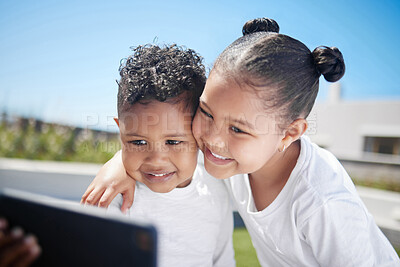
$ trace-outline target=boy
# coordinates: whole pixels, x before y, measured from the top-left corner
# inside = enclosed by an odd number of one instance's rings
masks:
[[[119,127],[122,146],[121,158],[127,173],[137,181],[134,204],[125,214],[130,217],[147,219],[156,225],[159,236],[159,266],[235,266],[232,242],[233,223],[231,206],[223,182],[212,178],[201,166],[197,168],[197,145],[191,131],[191,122],[197,108],[199,97],[203,90],[206,78],[202,59],[192,50],[185,50],[174,45],[161,48],[155,45],[135,47],[134,54],[121,64],[118,98],[118,117],[116,121]],[[109,207],[109,213],[120,212],[122,197],[118,196]]]

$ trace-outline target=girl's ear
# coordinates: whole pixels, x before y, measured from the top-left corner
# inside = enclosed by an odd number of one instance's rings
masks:
[[[114,120],[118,126],[119,128],[120,124],[119,126],[119,121],[117,117],[114,117]]]
[[[308,124],[306,120],[302,118],[299,118],[294,121],[287,127],[284,138],[282,139],[280,151],[283,151],[302,136],[305,132],[307,130]]]

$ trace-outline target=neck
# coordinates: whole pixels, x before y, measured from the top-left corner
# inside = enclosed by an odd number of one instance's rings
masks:
[[[257,210],[262,210],[269,206],[274,201],[281,191],[289,178],[291,173],[295,166],[300,152],[300,141],[298,140],[293,143],[283,152],[278,152],[260,169],[253,173],[249,174],[249,178],[254,200]]]

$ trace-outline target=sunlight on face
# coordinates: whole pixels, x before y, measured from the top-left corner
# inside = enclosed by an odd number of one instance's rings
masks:
[[[200,148],[203,151],[206,170],[212,175],[217,178],[227,178],[236,174],[243,173],[251,173],[257,171],[262,167],[277,153],[280,140],[284,137],[283,132],[279,126],[279,121],[274,114],[267,114],[263,107],[263,103],[252,90],[253,89],[244,85],[239,86],[236,82],[226,78],[216,72],[212,72],[207,81],[205,89],[200,99],[200,105],[193,122],[193,133]]]
[[[189,184],[197,163],[197,154],[198,150],[191,129],[191,114],[183,109],[181,104],[172,104],[153,100],[145,104],[137,103],[127,110],[123,112],[119,120],[120,133],[122,144],[122,155],[123,163],[128,174],[146,185],[153,191],[163,193],[168,192],[177,187],[183,187]]]

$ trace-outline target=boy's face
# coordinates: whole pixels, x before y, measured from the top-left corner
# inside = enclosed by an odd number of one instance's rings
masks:
[[[146,104],[136,103],[130,108],[120,114],[119,123],[120,135],[122,143],[122,157],[124,166],[128,174],[136,180],[143,183],[154,192],[165,193],[170,191],[177,187],[184,187],[189,184],[197,163],[197,146],[191,130],[191,122],[192,118],[191,114],[182,108],[183,103],[173,104],[151,100]]]

